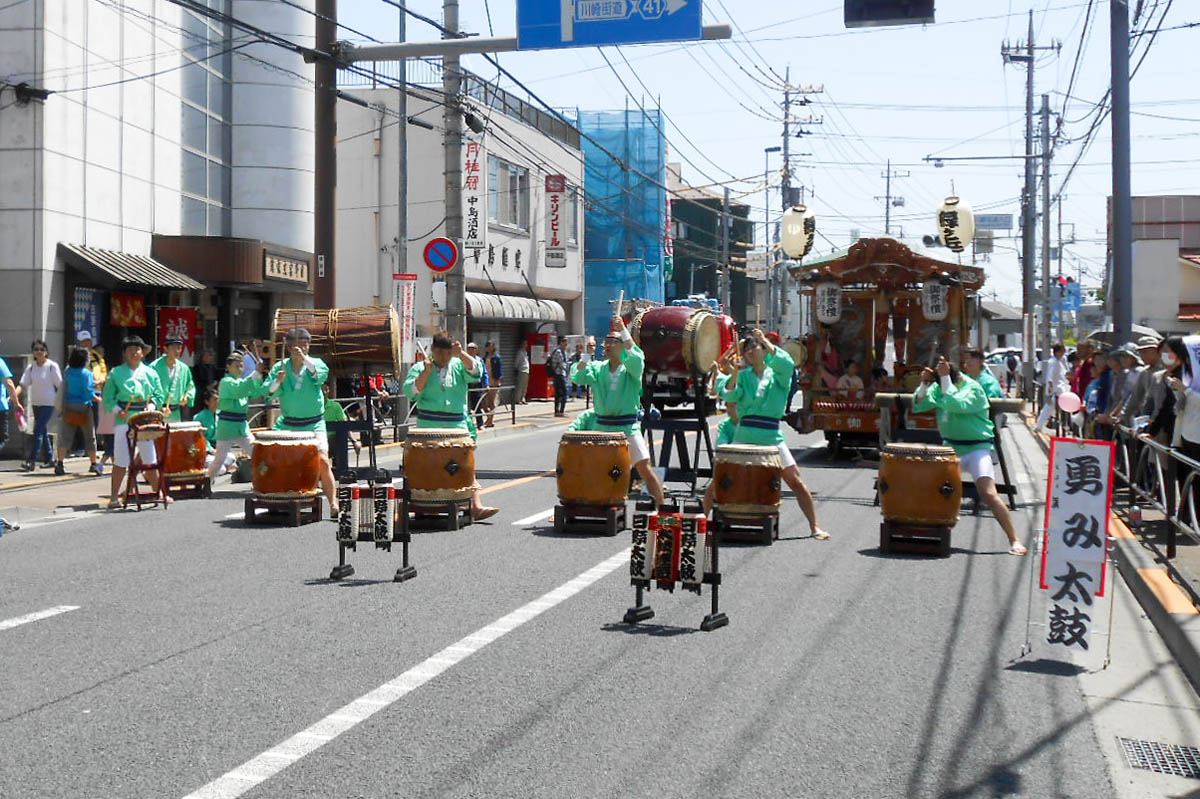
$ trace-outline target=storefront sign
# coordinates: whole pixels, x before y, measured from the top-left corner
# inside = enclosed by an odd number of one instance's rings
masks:
[[[672,200],[668,197],[666,203],[665,225],[663,241],[664,263],[664,280],[670,281],[673,277],[674,256],[673,235]]]
[[[565,240],[563,234],[563,205],[567,200],[567,188],[565,175],[548,175],[545,180],[548,215],[545,257],[545,265],[549,268],[566,268],[567,264]]]
[[[1104,596],[1114,453],[1114,445],[1108,442],[1054,439],[1051,446],[1046,528],[1041,567],[1040,587],[1048,593],[1047,642],[1051,645],[1088,650],[1092,629],[1098,620],[1099,598]]]
[[[307,285],[309,278],[309,265],[306,261],[268,253],[264,253],[264,278]]]
[[[120,327],[134,327],[139,328],[147,326],[146,305],[145,296],[137,294],[114,292],[110,296],[111,324]]]
[[[159,355],[165,351],[167,337],[180,337],[183,342],[183,349],[180,357],[189,364],[194,363],[195,341],[198,330],[198,308],[161,307],[156,310],[157,321],[156,351]]]
[[[418,276],[414,273],[393,273],[393,301],[399,320],[399,331],[400,358],[402,363],[408,364],[414,362],[416,349],[415,334],[415,295]]]
[[[487,202],[488,192],[485,148],[481,142],[467,141],[464,150],[463,175],[463,233],[462,246],[464,250],[482,250],[487,248]]]

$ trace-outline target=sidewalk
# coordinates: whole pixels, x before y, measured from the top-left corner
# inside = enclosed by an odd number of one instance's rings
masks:
[[[1110,530],[1112,541],[1112,557],[1122,577],[1148,618],[1152,622],[1181,669],[1193,686],[1200,690],[1200,612],[1191,594],[1175,582],[1165,559],[1151,541],[1134,534],[1124,519],[1117,515],[1118,503],[1114,501]],[[1044,454],[1049,454],[1050,437],[1032,430],[1033,418],[1025,416],[1026,425]],[[1121,486],[1114,486],[1114,495],[1119,492]]]
[[[101,477],[88,472],[88,460],[85,456],[65,460],[66,476],[56,476],[52,469],[37,468],[32,472],[23,471],[20,460],[0,460],[0,515],[17,525],[55,513],[83,511],[99,508],[107,502],[110,486],[110,468]],[[565,418],[553,416],[553,400],[529,400],[527,404],[517,406],[515,425],[507,405],[497,409],[495,427],[478,430],[481,441],[504,436],[512,432],[567,424],[587,406],[583,399],[568,400]],[[384,442],[376,450],[385,452],[401,447],[402,443],[391,441],[392,427],[383,429]]]

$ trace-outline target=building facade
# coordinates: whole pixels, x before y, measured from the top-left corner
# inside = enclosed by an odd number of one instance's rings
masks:
[[[1200,329],[1200,196],[1142,196],[1133,198],[1133,323],[1150,327],[1165,335],[1171,333],[1191,334]],[[1112,313],[1111,292],[1107,292],[1109,315]]]
[[[194,351],[207,346],[224,352],[231,341],[268,334],[273,308],[311,304],[313,228],[313,71],[297,54],[259,41],[201,12],[186,10],[166,0],[5,3],[0,11],[0,242],[0,270],[6,291],[0,293],[0,351],[21,353],[31,338],[46,338],[57,357],[84,327],[113,354],[123,335],[134,332],[154,344],[161,332],[160,308],[194,310]],[[211,0],[209,8],[311,45],[314,25],[311,0],[286,5],[268,0]]]

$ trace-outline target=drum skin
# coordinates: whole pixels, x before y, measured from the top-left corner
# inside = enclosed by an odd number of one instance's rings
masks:
[[[169,436],[155,440],[159,461],[163,466],[163,472],[168,476],[194,475],[204,473],[206,466],[207,443],[203,426],[195,422],[178,422],[169,424]],[[164,440],[166,452],[164,456]]]
[[[263,432],[256,437],[252,452],[252,486],[255,494],[266,497],[286,497],[313,496],[319,493],[320,454],[314,433],[282,431]]]
[[[155,440],[165,435],[167,431],[164,414],[156,410],[148,410],[130,415],[127,419],[126,423],[135,436],[136,440],[142,441]]]
[[[610,507],[625,505],[630,481],[631,461],[626,436],[622,433],[572,431],[564,433],[558,451],[556,472],[558,496],[562,503],[569,505],[581,505]]]
[[[713,472],[714,495],[714,505],[727,514],[739,514],[756,515],[778,512],[782,496],[782,462],[777,447],[730,444],[717,447]]]
[[[879,489],[883,518],[894,523],[933,527],[952,527],[957,523],[962,496],[962,487],[957,454],[949,447],[918,444],[894,443],[885,446],[881,456],[879,475]]]
[[[284,338],[287,332],[295,328],[306,328],[312,337],[310,344],[310,354],[325,359],[332,368],[363,364],[374,364],[400,375],[400,359],[399,322],[396,310],[391,306],[366,306],[362,307],[327,309],[277,309],[275,316],[272,340],[280,357],[285,357]]]
[[[632,325],[631,334],[645,354],[647,371],[673,377],[697,377],[708,372],[722,352],[722,323],[719,318],[704,310],[680,306],[664,306],[647,309],[638,314]]]
[[[469,500],[478,488],[475,477],[475,443],[467,431],[455,428],[419,428],[410,430],[404,443],[404,474],[414,502],[439,501],[443,502]]]

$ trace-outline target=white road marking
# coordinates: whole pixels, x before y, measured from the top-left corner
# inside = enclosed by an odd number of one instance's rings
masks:
[[[337,710],[309,727],[184,797],[184,799],[233,799],[240,796],[402,698],[489,644],[575,595],[627,563],[630,551],[626,548],[564,584],[440,651],[421,663]]]
[[[92,515],[91,511],[74,511],[63,514],[58,514],[41,518],[31,522],[20,524],[21,530],[31,530],[64,522],[76,520]]]
[[[512,526],[523,526],[535,523],[551,517],[554,512],[554,508],[552,508],[516,521],[512,523]]]
[[[4,620],[0,620],[0,631],[6,630],[26,624],[55,616],[60,614],[79,609],[79,606],[60,605],[32,613]]]

